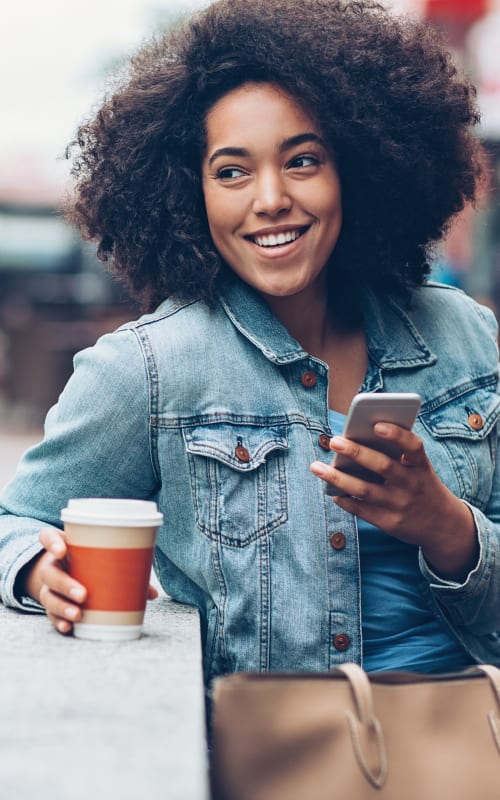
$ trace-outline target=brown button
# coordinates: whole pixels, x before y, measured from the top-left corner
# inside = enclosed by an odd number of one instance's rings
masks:
[[[327,434],[323,433],[319,435],[318,439],[318,443],[322,449],[330,451],[330,438]]]
[[[307,371],[302,374],[301,379],[302,383],[305,388],[312,388],[316,385],[317,379],[316,374],[312,371]]]
[[[480,430],[484,427],[484,423],[483,419],[480,414],[475,413],[471,413],[468,417],[468,422],[471,428],[475,430]]]
[[[333,638],[333,644],[335,648],[340,651],[344,651],[347,650],[350,644],[350,637],[344,633],[336,634]]]
[[[346,542],[346,538],[344,534],[340,532],[334,532],[330,537],[330,542],[333,549],[337,550],[341,550],[345,548]]]
[[[235,449],[235,454],[238,459],[242,462],[250,462],[250,454],[248,450],[243,445],[238,445]]]

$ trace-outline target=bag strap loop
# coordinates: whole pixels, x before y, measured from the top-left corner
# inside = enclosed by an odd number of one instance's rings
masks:
[[[486,674],[489,679],[492,688],[497,701],[498,707],[500,713],[500,669],[492,665],[488,664],[478,664],[473,668],[479,670]]]
[[[349,662],[338,665],[335,669],[345,675],[348,679],[354,698],[357,716],[361,724],[368,724],[375,719],[375,713],[372,692],[368,677],[363,669],[355,663]]]
[[[354,663],[345,663],[337,666],[334,671],[342,672],[348,680],[353,695],[356,714],[347,710],[346,715],[355,757],[364,776],[374,788],[381,789],[387,778],[387,756],[381,724],[375,714],[372,691],[367,675],[361,667]],[[373,764],[369,764],[368,751],[376,755],[370,759]]]
[[[498,752],[500,753],[500,670],[492,665],[486,664],[477,665],[477,669],[481,670],[488,678],[495,697],[497,702],[498,709],[492,708],[487,715],[488,720]]]

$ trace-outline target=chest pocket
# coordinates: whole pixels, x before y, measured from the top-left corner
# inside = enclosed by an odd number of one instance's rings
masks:
[[[458,387],[457,396],[441,403],[436,399],[423,407],[419,419],[431,438],[425,437],[426,449],[436,471],[443,482],[458,496],[481,508],[485,507],[491,492],[497,448],[497,432],[496,428],[500,415],[500,398],[492,382],[491,386],[475,387],[465,392]]]
[[[218,540],[224,545],[241,548],[258,538],[267,535],[287,520],[288,511],[285,454],[288,444],[283,427],[263,427],[223,424],[218,423],[185,430],[184,437],[188,456],[197,527],[209,538]]]

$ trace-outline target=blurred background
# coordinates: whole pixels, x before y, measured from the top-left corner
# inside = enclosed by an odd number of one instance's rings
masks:
[[[197,0],[87,0],[82,4],[69,0],[12,0],[4,5],[0,35],[0,104],[2,120],[0,126],[0,433],[11,434],[34,436],[41,428],[46,411],[54,403],[71,372],[74,352],[94,343],[98,336],[138,314],[133,302],[96,259],[93,247],[83,243],[61,219],[57,209],[69,186],[69,169],[63,153],[78,125],[97,107],[105,89],[106,78],[154,31],[169,26],[180,14],[205,3]],[[434,268],[435,278],[460,287],[500,312],[500,0],[385,0],[398,13],[410,13],[429,19],[442,28],[457,59],[464,65],[477,86],[482,116],[480,135],[486,147],[490,179],[478,210],[466,209],[442,246]]]

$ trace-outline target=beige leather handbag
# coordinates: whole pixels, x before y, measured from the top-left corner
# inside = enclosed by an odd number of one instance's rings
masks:
[[[459,673],[428,676],[399,672],[366,674],[358,665],[348,663],[329,673],[241,673],[216,680],[214,688],[213,735],[213,795],[216,800],[500,800],[500,670],[492,666],[483,666]]]

